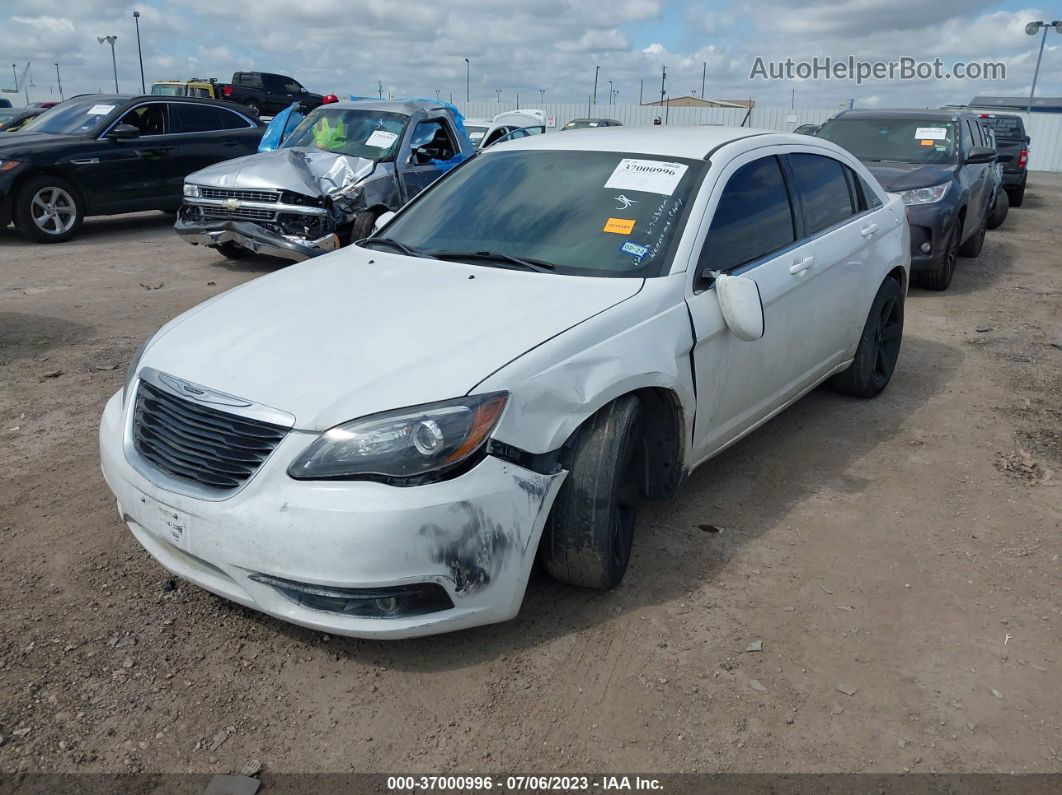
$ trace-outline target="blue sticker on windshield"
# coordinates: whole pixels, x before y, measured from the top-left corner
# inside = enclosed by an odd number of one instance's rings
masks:
[[[639,259],[645,256],[650,251],[649,247],[627,241],[620,248],[621,252],[632,255]]]

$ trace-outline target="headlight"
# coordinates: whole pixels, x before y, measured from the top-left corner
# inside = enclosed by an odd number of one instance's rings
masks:
[[[15,168],[20,164],[19,161],[7,160],[0,160],[0,173],[8,171]]]
[[[122,394],[122,405],[124,406],[128,397],[129,389],[136,374],[140,361],[147,346],[151,339],[155,335],[151,335],[148,339],[144,340],[135,351],[128,367]]]
[[[950,182],[939,185],[909,190],[901,193],[901,197],[905,205],[912,205],[934,203],[940,201],[947,192]]]
[[[509,393],[498,392],[460,398],[372,415],[336,426],[319,436],[289,467],[288,474],[297,479],[350,478],[416,478],[431,473],[440,474],[457,466],[481,450],[498,422]]]
[[[183,195],[186,197],[199,197],[200,193],[199,186],[197,185],[185,182],[183,186]]]

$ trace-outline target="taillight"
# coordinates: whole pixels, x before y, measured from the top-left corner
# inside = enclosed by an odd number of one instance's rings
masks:
[[[222,94],[227,97],[232,95],[232,86],[228,84],[222,85]]]
[[[1018,162],[1018,168],[1026,168],[1027,163],[1028,159],[1028,149],[1022,148],[1019,155]]]

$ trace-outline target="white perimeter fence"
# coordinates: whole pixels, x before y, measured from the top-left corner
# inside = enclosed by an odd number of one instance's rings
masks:
[[[521,107],[540,109],[556,118],[556,127],[546,132],[558,130],[569,120],[586,116],[612,118],[627,126],[651,126],[654,118],[658,116],[670,126],[716,125],[721,126],[743,126],[782,131],[790,131],[802,124],[822,122],[839,112],[838,108],[819,109],[799,108],[791,109],[787,106],[759,106],[749,112],[744,108],[703,108],[647,106],[626,104],[548,103],[541,105],[521,102]],[[1038,113],[1020,113],[1031,141],[1028,167],[1032,170],[1062,172],[1062,114]],[[490,118],[499,113],[517,109],[513,103],[482,102],[456,103],[466,118]]]

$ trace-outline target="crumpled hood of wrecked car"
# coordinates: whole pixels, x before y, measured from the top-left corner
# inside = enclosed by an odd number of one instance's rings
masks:
[[[375,161],[316,149],[301,148],[283,148],[223,161],[191,174],[185,179],[188,183],[219,188],[288,190],[310,196],[330,195],[362,180],[374,171]]]
[[[164,327],[144,353],[141,363],[193,383],[295,414],[297,429],[320,430],[367,414],[462,396],[489,375],[546,340],[639,293],[643,279],[562,276],[423,259],[352,247],[256,279],[185,313]]]

